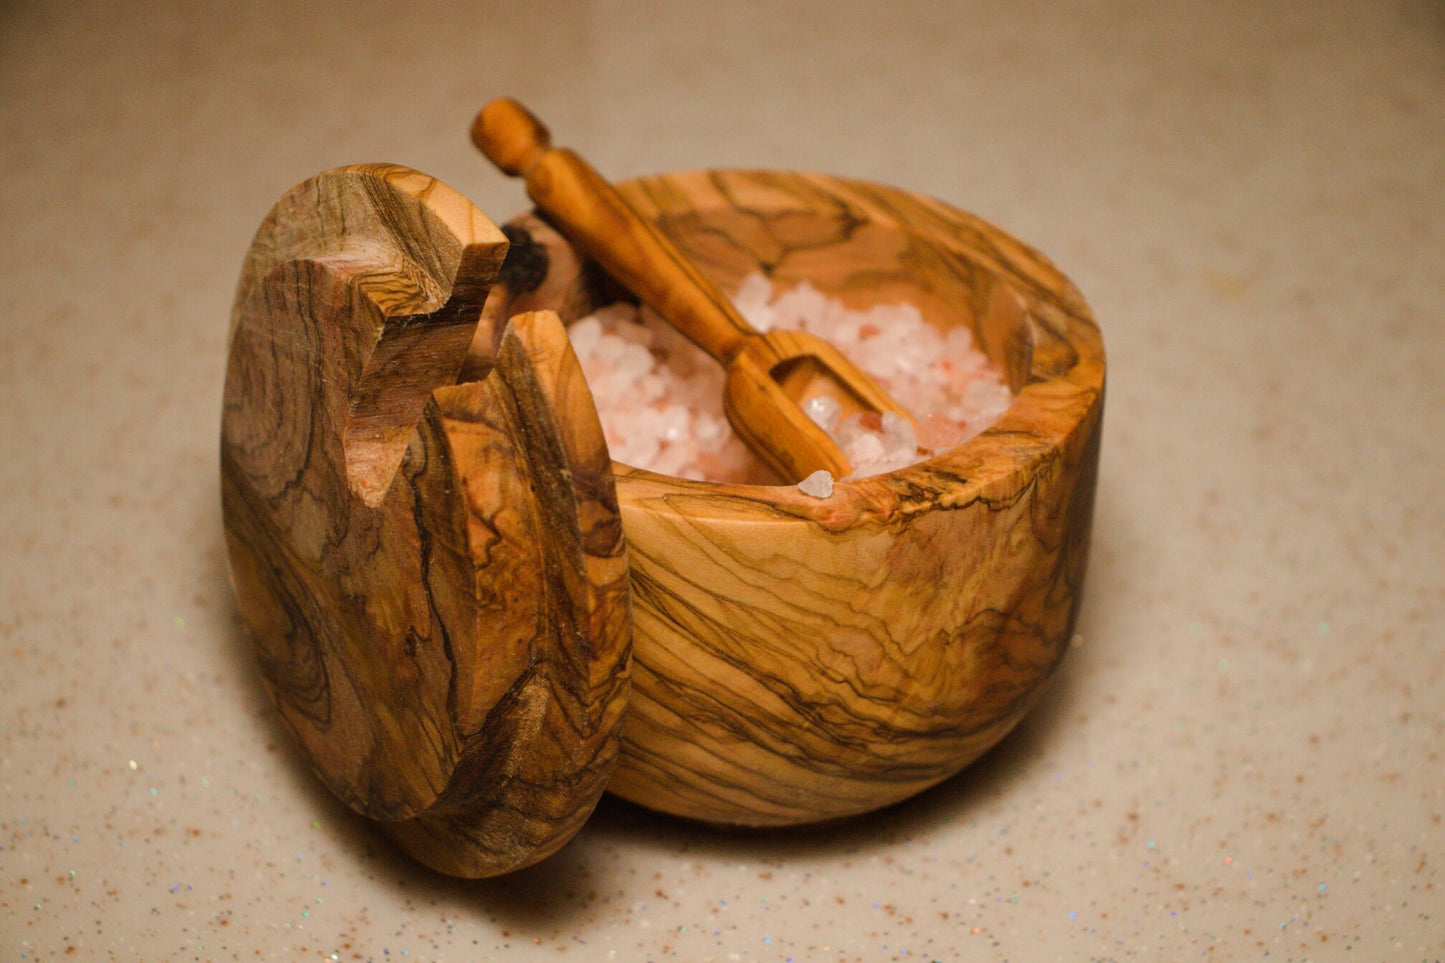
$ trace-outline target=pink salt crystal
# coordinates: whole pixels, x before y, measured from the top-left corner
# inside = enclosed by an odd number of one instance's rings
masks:
[[[615,444],[608,438],[609,448],[613,458],[626,464],[641,466],[650,466],[659,455],[661,447],[656,439],[643,435],[639,432]]]
[[[615,362],[614,372],[617,377],[627,382],[634,382],[650,371],[654,364],[654,359],[646,347],[634,342],[630,344],[625,344],[619,352]]]
[[[813,497],[823,499],[830,497],[834,488],[834,478],[829,471],[820,469],[812,473],[798,483],[797,488],[804,493]]]
[[[703,451],[717,451],[726,439],[729,430],[726,420],[711,417],[700,412],[693,423],[694,440]]]
[[[973,342],[973,333],[968,327],[954,327],[944,334],[945,349],[949,354],[960,355],[972,350]]]
[[[937,453],[951,449],[963,443],[969,437],[964,425],[935,412],[916,424],[917,446],[927,451]]]
[[[845,449],[868,430],[861,424],[861,416],[855,413],[844,418],[837,422],[836,427],[829,433],[839,447]]]
[[[818,395],[803,402],[802,407],[803,411],[812,421],[826,432],[831,434],[835,430],[841,411],[841,404],[835,399],[826,395]]]
[[[579,320],[568,328],[568,333],[574,352],[580,357],[584,356],[591,357],[595,350],[602,336],[602,325],[599,319],[594,315]]]
[[[917,455],[917,442],[914,426],[909,420],[894,412],[889,411],[882,414],[881,423],[885,447],[890,453],[911,458]]]
[[[679,442],[689,438],[689,428],[690,414],[684,406],[674,404],[663,408],[664,421],[663,428],[663,437],[670,442]]]
[[[773,308],[777,327],[809,330],[808,320],[821,317],[825,314],[828,306],[827,300],[815,287],[805,281],[773,300]]]
[[[653,459],[648,467],[652,470],[664,474],[679,475],[697,460],[698,453],[693,446],[681,444],[662,445],[657,456]]]
[[[968,384],[963,393],[963,404],[973,408],[977,419],[992,422],[1001,416],[1011,402],[1011,394],[1006,387],[1001,384],[982,379],[975,379]]]
[[[871,463],[881,459],[887,454],[879,435],[873,432],[864,432],[855,436],[844,448],[844,453],[853,469],[855,477],[873,473],[867,470]]]
[[[771,330],[775,324],[775,311],[770,302],[772,295],[772,285],[762,274],[752,273],[747,276],[734,294],[732,299],[737,309],[756,330],[763,332]]]

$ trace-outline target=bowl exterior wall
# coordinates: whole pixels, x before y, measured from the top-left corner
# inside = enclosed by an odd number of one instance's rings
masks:
[[[839,819],[897,802],[958,772],[1006,735],[1033,704],[1070,645],[1085,575],[1103,411],[1104,355],[1096,324],[1078,291],[1045,258],[991,225],[927,198],[874,184],[786,172],[708,171],[653,177],[621,185],[626,195],[724,287],[757,269],[783,285],[803,280],[855,306],[909,300],[935,325],[966,325],[1007,373],[1017,399],[999,423],[957,450],[899,472],[838,484],[831,499],[813,499],[790,487],[735,486],[684,481],[618,465],[618,492],[631,565],[634,635],[633,689],[611,791],[652,808],[713,823],[781,825]],[[497,320],[544,297],[574,317],[614,294],[578,263],[546,226],[530,216],[521,219],[547,262],[575,272],[525,290],[503,288],[486,313]]]

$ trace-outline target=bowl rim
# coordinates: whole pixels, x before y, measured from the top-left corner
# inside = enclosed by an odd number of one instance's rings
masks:
[[[836,479],[832,497],[821,499],[802,493],[795,484],[762,485],[687,479],[613,461],[623,502],[654,498],[689,497],[691,517],[742,522],[754,514],[738,511],[738,505],[752,501],[767,509],[755,521],[792,517],[836,524],[883,509],[911,514],[935,505],[957,507],[988,496],[994,485],[1024,484],[1070,437],[1097,416],[1103,397],[1106,365],[1102,337],[1093,313],[1075,285],[1042,253],[996,225],[948,203],[911,190],[840,175],[764,168],[695,168],[646,175],[617,182],[618,189],[646,218],[665,223],[668,218],[710,209],[696,201],[704,192],[724,199],[753,185],[776,183],[805,188],[843,206],[853,217],[925,238],[984,268],[1020,299],[1031,359],[1013,402],[997,422],[962,445],[905,468],[857,479]],[[792,193],[780,190],[775,196],[793,202],[779,204],[768,213],[811,210]]]

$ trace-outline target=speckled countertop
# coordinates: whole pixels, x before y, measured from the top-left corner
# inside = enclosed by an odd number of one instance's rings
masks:
[[[1445,7],[1438,3],[568,3],[384,4],[14,2],[0,6],[0,292],[0,665],[0,960],[113,959],[1124,960],[1440,960],[1445,951],[1445,320]],[[1092,563],[1080,638],[1041,706],[996,750],[956,779],[900,807],[824,832],[727,835],[606,800],[579,838],[551,861],[500,882],[449,881],[413,865],[321,791],[278,726],[249,658],[226,582],[218,499],[218,415],[229,303],[243,251],[263,213],[291,183],[341,162],[396,160],[442,177],[500,220],[522,209],[522,192],[475,157],[464,133],[477,106],[504,92],[528,101],[613,176],[709,165],[817,169],[911,187],[983,214],[1050,254],[1092,300],[1109,348],[1110,390]]]

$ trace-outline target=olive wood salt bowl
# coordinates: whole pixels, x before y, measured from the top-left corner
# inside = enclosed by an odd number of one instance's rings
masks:
[[[757,270],[782,288],[805,280],[854,308],[907,301],[938,327],[966,326],[1003,370],[1017,398],[998,423],[959,448],[902,471],[836,484],[831,498],[815,499],[794,488],[684,481],[609,461],[591,397],[561,326],[620,294],[535,214],[515,219],[504,235],[451,188],[407,168],[370,166],[329,171],[291,190],[262,224],[244,265],[233,315],[222,430],[223,504],[233,583],[268,689],[301,748],[329,788],[429,866],[464,876],[494,875],[540,860],[573,836],[605,789],[651,808],[712,823],[774,827],[842,818],[894,803],[953,775],[998,741],[1024,716],[1069,646],[1084,580],[1100,438],[1105,362],[1097,325],[1076,288],[1040,255],[986,222],[914,193],[839,178],[784,172],[710,171],[657,176],[619,184],[624,196],[726,290]]]

